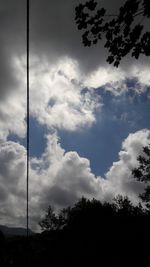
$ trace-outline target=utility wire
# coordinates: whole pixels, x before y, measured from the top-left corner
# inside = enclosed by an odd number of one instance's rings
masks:
[[[26,25],[26,54],[27,74],[26,79],[27,77],[27,95],[26,93],[27,101],[27,111],[26,109],[27,115],[27,121],[26,119],[27,127],[27,138],[26,142],[27,150],[27,159],[26,157],[27,163],[26,161],[27,165],[26,180],[26,199],[27,203],[26,210],[26,227],[27,239],[29,235],[29,151],[29,136],[30,132],[29,123],[29,13],[30,15],[29,10],[30,12],[29,0],[26,0],[26,20],[27,18]]]

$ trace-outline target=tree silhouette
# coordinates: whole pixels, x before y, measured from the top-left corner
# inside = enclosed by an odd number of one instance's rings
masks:
[[[130,214],[132,214],[134,209],[134,208],[131,202],[127,196],[123,197],[122,195],[118,195],[114,200],[115,205],[118,213],[127,214],[125,215]]]
[[[57,218],[55,214],[54,209],[50,206],[49,206],[46,212],[45,216],[39,223],[40,226],[42,230],[55,230],[57,227]]]
[[[61,230],[65,231],[65,234],[72,237],[72,234],[75,238],[89,238],[93,239],[93,235],[101,236],[103,240],[111,238],[119,238],[120,232],[123,237],[122,227],[128,233],[131,229],[129,230],[133,220],[136,225],[133,226],[138,230],[138,225],[136,224],[136,219],[145,215],[145,211],[141,205],[134,206],[128,198],[118,195],[112,203],[105,202],[103,203],[98,200],[94,199],[90,200],[83,197],[76,203],[75,203],[73,207],[69,207],[62,210],[56,216],[50,206],[47,211],[44,218],[40,224],[43,230],[53,231],[54,230]],[[109,224],[111,220],[111,225]],[[100,230],[103,229],[103,232]]]
[[[68,220],[70,209],[70,207],[60,210],[57,216],[54,210],[50,204],[48,208],[46,211],[44,218],[43,217],[39,223],[39,224],[42,230],[59,230],[63,228],[66,224]]]
[[[139,164],[138,168],[135,168],[132,172],[133,176],[139,181],[143,182],[148,185],[147,186],[143,194],[140,194],[140,198],[146,203],[147,208],[150,208],[150,144],[149,146],[145,146],[143,149],[143,154],[141,155],[137,158],[139,163]]]
[[[106,40],[105,45],[109,52],[108,60],[109,64],[113,63],[116,68],[120,63],[121,59],[131,52],[132,57],[138,59],[140,54],[144,54],[146,56],[150,56],[150,32],[147,32],[145,27],[143,23],[150,18],[150,0],[127,0],[123,6],[120,9],[118,14],[107,14],[105,8],[96,9],[98,3],[94,0],[89,0],[83,4],[79,4],[75,9],[75,20],[79,30],[83,30],[82,41],[84,45],[89,47],[96,44],[104,36]]]
[[[133,206],[133,205],[127,196],[118,195],[118,196],[114,198],[114,204],[116,208],[116,210],[120,217],[120,215],[129,216],[127,215],[134,216],[140,216],[144,214],[144,210],[140,202],[137,206]]]

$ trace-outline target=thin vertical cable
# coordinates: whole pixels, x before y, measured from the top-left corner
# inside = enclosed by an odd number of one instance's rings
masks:
[[[29,234],[29,133],[30,135],[29,128],[29,0],[26,0],[26,6],[27,24],[27,29],[26,36],[27,44],[26,42],[27,55],[27,59],[26,57],[27,63],[27,96],[26,94],[27,98],[27,170],[26,190],[26,199],[27,203],[26,212],[26,216],[27,222],[26,220],[27,238]]]

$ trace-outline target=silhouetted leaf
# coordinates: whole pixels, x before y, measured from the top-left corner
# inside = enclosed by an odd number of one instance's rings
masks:
[[[89,0],[91,1],[86,2],[86,4],[85,4],[88,9],[92,11],[96,8],[97,4],[98,3],[93,0]]]
[[[105,46],[109,51],[110,55],[114,57],[114,59],[112,62],[112,57],[107,60],[110,64],[115,61],[114,66],[118,67],[121,59],[131,52],[131,55],[137,59],[139,58],[140,54],[143,54],[150,57],[150,32],[147,32],[142,35],[142,33],[144,30],[144,25],[138,23],[137,16],[144,16],[148,18],[150,17],[150,0],[127,0],[121,8],[120,8],[118,16],[114,15],[112,19],[111,15],[107,15],[105,9],[101,8],[96,11],[97,2],[93,0],[87,2],[84,4],[80,4],[76,10],[76,15],[75,19],[79,30],[89,29],[89,32],[85,39],[84,32],[83,35],[83,45],[88,46],[95,45],[98,41],[102,39],[102,35],[106,39]],[[85,12],[85,6],[87,11],[89,8],[89,13]],[[93,11],[95,11],[95,15],[93,15]],[[90,14],[92,10],[92,17]],[[143,6],[143,9],[140,7]]]
[[[144,12],[144,16],[150,17],[150,1],[148,0],[143,0]]]
[[[110,65],[114,60],[114,57],[113,56],[109,56],[107,59],[107,63],[108,61]]]

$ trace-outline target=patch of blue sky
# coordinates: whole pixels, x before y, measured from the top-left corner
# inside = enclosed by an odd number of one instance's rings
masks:
[[[106,173],[113,162],[118,160],[118,153],[121,149],[121,145],[123,140],[131,133],[135,132],[141,129],[146,128],[150,129],[150,100],[148,96],[149,92],[149,88],[142,94],[138,95],[132,90],[119,96],[113,96],[113,94],[104,90],[95,90],[101,97],[104,104],[101,111],[96,113],[96,123],[90,128],[85,128],[81,131],[72,133],[73,132],[60,131],[59,134],[61,138],[61,144],[63,148],[67,151],[73,150],[78,152],[80,156],[86,157],[90,160],[91,166],[92,171],[97,175],[103,176],[105,172]],[[135,85],[134,81],[130,81],[130,85]]]
[[[39,124],[37,120],[31,116],[30,117],[30,122],[29,126],[30,132],[29,138],[30,142],[30,156],[33,157],[37,157],[37,158],[41,156],[45,149],[47,141],[45,137],[46,133],[47,135],[47,130],[44,126]],[[26,147],[26,138],[19,138],[17,135],[11,134],[8,136],[8,140],[15,141],[13,142],[18,142],[25,147]]]
[[[26,146],[26,138],[22,138],[18,137],[18,135],[11,133],[10,133],[7,138],[8,141],[11,141],[16,142],[24,146],[25,148]]]
[[[150,87],[143,93],[139,95],[135,93],[134,88],[136,81],[132,80],[128,82],[129,91],[116,97],[110,92],[100,89],[95,89],[95,94],[100,95],[102,103],[104,104],[101,110],[96,112],[96,122],[89,128],[84,127],[81,131],[71,132],[72,131],[59,130],[58,133],[61,145],[66,151],[77,151],[80,156],[88,158],[90,161],[90,166],[94,174],[104,176],[114,161],[118,161],[118,153],[121,149],[122,142],[129,134],[145,128],[150,129],[150,100],[149,95]],[[45,136],[49,131],[43,125],[39,125],[36,119],[30,116],[30,156],[40,157],[45,150],[47,141]],[[26,147],[26,139],[20,139],[14,135],[10,135],[8,139],[16,142],[17,141]]]
[[[40,157],[44,151],[46,147],[47,142],[47,138],[46,140],[45,136],[48,132],[46,126],[40,125],[36,119],[32,117],[30,117],[30,156],[33,157]]]

